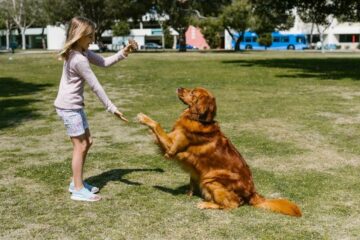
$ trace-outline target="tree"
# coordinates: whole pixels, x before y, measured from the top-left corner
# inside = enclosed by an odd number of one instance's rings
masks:
[[[295,6],[295,1],[275,0],[250,0],[253,7],[253,21],[251,27],[251,29],[259,34],[271,32],[275,30],[277,31],[284,30],[288,29],[292,27],[294,22],[293,10]]]
[[[208,18],[206,21],[202,20],[194,24],[199,26],[203,35],[210,47],[211,48],[216,48],[220,47],[221,41],[221,37],[220,33],[223,32],[223,25],[220,19],[218,18]]]
[[[360,1],[356,0],[333,0],[334,8],[334,13],[337,18],[341,21],[351,21],[356,22],[360,21]]]
[[[259,36],[258,41],[260,45],[265,47],[265,50],[272,45],[272,38],[271,33],[264,33]]]
[[[16,25],[20,31],[22,38],[22,49],[26,49],[26,44],[25,31],[35,22],[37,17],[40,16],[39,11],[41,8],[40,0],[4,0],[2,3],[3,6],[8,15]]]
[[[11,18],[7,10],[3,8],[1,8],[0,11],[0,29],[5,29],[6,41],[6,49],[9,49],[10,47],[10,35],[11,31],[14,27],[14,23]],[[0,5],[2,2],[3,1],[0,1]]]
[[[330,26],[334,18],[334,15],[336,11],[336,7],[332,1],[322,0],[314,1],[308,0],[299,1],[297,5],[297,12],[303,22],[308,23],[314,24],[318,31],[319,32],[322,52],[324,52],[324,36],[323,38],[324,33]]]
[[[153,5],[157,12],[165,15],[169,15],[169,19],[166,24],[172,26],[179,34],[179,51],[186,51],[186,39],[185,34],[188,27],[193,20],[193,18],[204,18],[209,16],[213,17],[218,15],[223,6],[231,3],[231,0],[206,1],[202,0],[154,0]]]
[[[235,51],[240,50],[240,43],[242,40],[246,30],[250,27],[253,20],[252,16],[253,7],[249,0],[234,0],[231,5],[225,7],[221,15],[221,19],[223,24],[225,28],[231,36],[233,40],[236,40],[235,47]],[[231,30],[235,30],[238,34],[236,37]]]
[[[128,23],[123,21],[119,21],[112,26],[113,36],[125,36],[130,34],[130,28]]]
[[[242,41],[245,31],[249,30],[257,32],[259,35],[277,30],[287,29],[293,25],[294,18],[291,11],[294,5],[292,1],[270,0],[233,0],[231,4],[223,8],[220,17],[222,23],[224,27],[228,32],[234,41],[236,41],[235,46],[235,51],[240,50],[240,42]],[[233,32],[233,31],[237,32],[238,36]]]
[[[137,22],[143,14],[147,12],[152,4],[151,1],[141,0],[131,0],[133,1],[125,0],[79,0],[75,1],[69,0],[45,0],[45,7],[49,17],[49,22],[53,24],[60,22],[64,24],[68,22],[73,16],[82,16],[90,19],[96,23],[96,40],[97,42],[101,41],[101,36],[104,31],[112,28],[116,23],[121,21],[126,22],[131,18],[133,22]]]

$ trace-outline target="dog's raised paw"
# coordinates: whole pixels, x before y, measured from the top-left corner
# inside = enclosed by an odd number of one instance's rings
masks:
[[[137,115],[137,119],[140,123],[145,124],[147,119],[149,118],[144,114],[142,113],[138,113]]]

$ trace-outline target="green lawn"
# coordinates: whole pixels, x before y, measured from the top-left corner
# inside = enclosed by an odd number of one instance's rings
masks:
[[[94,144],[88,156],[85,172],[87,180],[101,188],[102,201],[95,203],[73,202],[67,190],[70,178],[71,144],[60,121],[57,117],[52,104],[57,92],[62,66],[54,54],[1,54],[0,60],[0,239],[360,239],[360,59],[358,54],[287,52],[244,52],[239,53],[139,53],[131,55],[128,59],[107,69],[93,68],[110,98],[132,122],[125,124],[106,112],[94,94],[86,87],[86,109]],[[136,122],[136,113],[143,112],[160,122],[168,131],[184,107],[175,94],[176,88],[202,86],[212,91],[217,99],[218,111],[217,118],[223,131],[242,153],[252,170],[258,191],[269,198],[287,198],[297,203],[303,211],[303,218],[289,217],[246,206],[230,211],[198,210],[195,205],[201,200],[199,196],[188,197],[185,193],[188,186],[188,176],[173,162],[164,159],[158,151],[147,129]]]

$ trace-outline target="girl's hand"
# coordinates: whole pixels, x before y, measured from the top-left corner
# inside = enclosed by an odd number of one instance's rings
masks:
[[[116,110],[114,113],[115,117],[116,116],[123,121],[128,123],[129,121],[124,117],[123,113],[119,112],[121,111]]]
[[[128,45],[125,46],[123,50],[125,56],[128,56],[129,53],[137,50],[138,49],[138,45],[136,41],[134,40],[129,40],[129,41]]]

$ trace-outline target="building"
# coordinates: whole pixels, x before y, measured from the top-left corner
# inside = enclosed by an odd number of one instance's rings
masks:
[[[47,29],[48,28],[27,28],[25,32],[27,48],[43,48],[46,43],[48,34]],[[9,39],[9,44],[11,43],[15,43],[19,48],[21,45],[21,36],[17,30],[13,30],[10,32]],[[6,30],[0,30],[0,49],[5,49],[7,44]]]
[[[320,34],[323,34],[324,44],[324,48],[332,50],[336,49],[347,50],[352,50],[359,49],[360,23],[358,22],[340,22],[335,18],[328,17],[330,24],[327,26],[319,26],[319,30],[314,24],[310,23],[305,23],[296,15],[294,26],[290,31],[295,32],[301,32],[307,34],[309,43],[311,38],[312,38],[311,46],[316,47],[316,43],[320,42]]]

